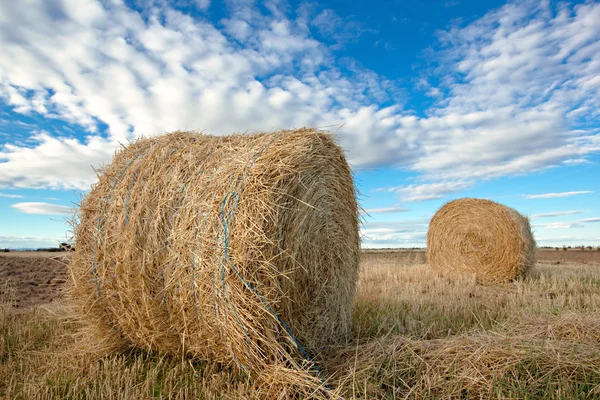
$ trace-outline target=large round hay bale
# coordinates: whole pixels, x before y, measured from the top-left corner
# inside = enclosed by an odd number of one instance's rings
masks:
[[[498,283],[510,281],[523,274],[534,264],[536,247],[528,219],[510,207],[486,199],[464,198],[449,202],[440,208],[431,220],[427,236],[427,253],[430,266],[435,270],[453,273],[467,273],[474,274],[480,283]]]
[[[99,181],[81,203],[76,235],[76,248],[71,265],[72,284],[71,293],[85,324],[84,335],[92,345],[108,350],[123,346],[132,346],[237,364],[244,369],[290,359],[346,340],[351,324],[351,308],[357,275],[359,253],[358,210],[352,175],[343,153],[329,134],[308,128],[293,131],[220,137],[186,132],[179,132],[137,141],[118,152],[111,163],[99,173]]]

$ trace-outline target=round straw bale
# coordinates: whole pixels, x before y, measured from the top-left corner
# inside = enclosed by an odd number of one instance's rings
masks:
[[[297,360],[328,345],[344,342],[349,334],[359,255],[359,215],[352,175],[341,149],[329,134],[311,128],[292,131],[219,137],[187,132],[178,132],[137,141],[116,153],[111,164],[99,172],[99,181],[81,202],[76,231],[76,251],[70,266],[72,281],[71,295],[82,317],[85,338],[99,351],[131,346],[238,364],[243,369],[280,360]]]
[[[439,209],[430,222],[427,238],[427,253],[430,266],[435,270],[454,273],[467,273],[474,274],[480,283],[498,283],[510,281],[523,274],[534,264],[536,247],[528,219],[510,207],[486,199],[464,198],[449,202]]]

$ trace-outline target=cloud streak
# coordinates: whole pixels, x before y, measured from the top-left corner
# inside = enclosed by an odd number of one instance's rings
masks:
[[[401,186],[384,189],[378,189],[379,191],[384,190],[398,194],[403,202],[416,202],[443,198],[449,194],[461,191],[470,187],[473,186],[474,182],[458,180],[460,181],[452,181],[429,183],[417,185],[413,184],[406,186]]]
[[[43,202],[23,202],[21,203],[12,204],[11,207],[14,208],[23,213],[30,214],[58,215],[72,215],[74,212],[74,208],[66,206],[59,205]]]
[[[557,198],[569,197],[573,196],[585,194],[590,194],[594,192],[592,191],[572,191],[568,192],[551,193],[539,194],[534,194],[524,195],[525,199],[536,199]]]
[[[596,223],[600,222],[600,218],[588,218],[586,219],[582,219],[573,221],[565,222],[556,222],[540,224],[535,224],[534,227],[542,227],[548,229],[566,229],[581,228],[585,227],[589,223]]]
[[[551,244],[549,243],[567,244],[596,243],[600,243],[600,236],[596,237],[588,237],[566,236],[561,236],[557,237],[544,237],[536,238],[537,243],[546,243]]]
[[[410,211],[410,210],[398,205],[398,206],[387,207],[379,208],[375,208],[365,209],[366,212],[370,214],[387,213],[405,212]]]
[[[532,219],[547,218],[569,215],[580,214],[584,212],[585,211],[579,210],[570,210],[568,211],[563,211],[551,212],[547,213],[533,214],[531,217]]]
[[[10,194],[0,192],[0,197],[9,198],[20,198],[24,197],[22,195]]]

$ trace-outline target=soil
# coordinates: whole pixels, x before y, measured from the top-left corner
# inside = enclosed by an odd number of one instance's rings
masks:
[[[564,263],[595,265],[600,265],[600,252],[596,249],[590,250],[570,249],[564,252],[561,247],[561,250],[549,249],[538,249],[537,261],[541,263],[559,264]]]
[[[14,306],[19,308],[48,303],[60,297],[67,277],[67,257],[55,253],[41,254],[34,252],[12,252],[8,253],[0,253],[0,302],[12,302]]]
[[[368,263],[372,265],[390,264],[401,265],[405,265],[424,264],[428,262],[425,249],[395,250],[386,249],[380,250],[369,250],[371,249],[362,251],[361,256],[361,263]]]

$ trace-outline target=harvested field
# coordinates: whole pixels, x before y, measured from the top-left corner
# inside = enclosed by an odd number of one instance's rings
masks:
[[[466,277],[454,280],[436,275],[422,262],[424,251],[362,251],[360,276],[353,314],[354,340],[352,344],[332,349],[319,355],[319,368],[330,386],[339,390],[345,399],[505,398],[551,399],[598,398],[600,392],[600,252],[539,250],[537,263],[524,278],[507,284],[490,286],[477,284],[474,279]],[[0,398],[172,398],[176,399],[197,398],[215,399],[230,398],[266,399],[268,388],[260,387],[228,365],[139,351],[97,359],[89,355],[76,354],[72,334],[79,326],[68,318],[68,308],[60,299],[51,304],[33,308],[2,305],[0,309]],[[294,389],[278,394],[283,398],[293,398]],[[12,269],[22,267],[13,256]]]
[[[364,250],[361,254],[361,261],[380,265],[385,264],[392,266],[393,265],[402,265],[425,264],[427,260],[426,250]]]
[[[14,252],[0,254],[0,277],[3,283],[10,282],[12,288],[11,295],[15,298],[17,307],[26,307],[48,303],[59,297],[66,279],[67,270],[65,257],[70,257],[70,255],[57,255],[57,253],[28,251]],[[361,257],[362,265],[385,265],[390,267],[422,264],[426,264],[426,253],[425,249],[403,250],[386,249],[382,250],[371,250],[362,250]],[[569,251],[544,249],[538,249],[536,256],[539,264],[572,264],[600,266],[600,251],[590,250],[569,249]],[[3,297],[8,294],[2,292]]]
[[[14,250],[9,252],[0,252],[0,256],[8,257],[29,258],[55,258],[61,260],[65,259],[72,256],[72,253],[62,252],[39,251],[27,250],[23,251],[19,250]]]
[[[570,249],[566,251],[561,250],[539,249],[537,255],[539,262],[548,263],[566,263],[579,264],[596,265],[600,266],[600,251],[595,250],[588,250]]]
[[[50,253],[41,255],[34,252],[12,252],[0,254],[0,297],[11,299],[15,302],[15,306],[21,308],[50,302],[59,297],[67,277],[66,264],[65,258],[54,253]]]

